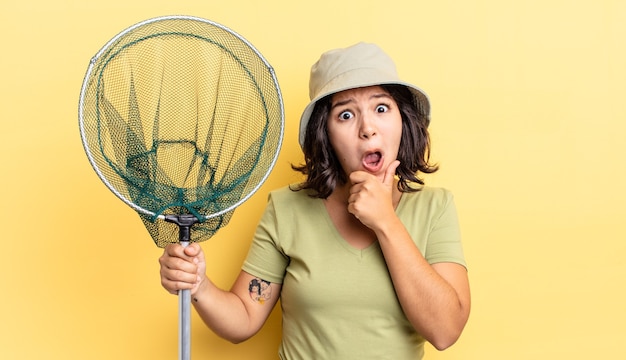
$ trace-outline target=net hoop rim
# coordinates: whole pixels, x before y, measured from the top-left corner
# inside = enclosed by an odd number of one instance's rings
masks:
[[[277,161],[283,141],[285,124],[284,104],[279,84],[274,69],[256,47],[253,46],[249,41],[239,34],[231,29],[223,25],[210,20],[194,16],[180,15],[167,15],[144,20],[129,27],[119,33],[108,41],[90,60],[81,88],[78,113],[79,113],[79,127],[82,144],[90,164],[100,179],[106,186],[113,193],[126,204],[136,211],[152,217],[156,216],[156,213],[137,205],[128,199],[117,190],[106,178],[98,166],[90,150],[84,126],[84,105],[86,93],[93,70],[95,64],[102,55],[114,44],[122,37],[135,29],[155,22],[173,20],[189,20],[208,24],[231,34],[251,49],[256,55],[265,65],[270,75],[276,91],[280,115],[280,121],[278,141],[276,150],[266,172],[255,186],[243,197],[238,201],[225,209],[212,214],[204,215],[205,220],[220,216],[232,211],[255,194],[268,178]],[[162,220],[165,220],[165,215],[160,214],[155,217]]]

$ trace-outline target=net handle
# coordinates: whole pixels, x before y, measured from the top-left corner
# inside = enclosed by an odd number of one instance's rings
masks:
[[[179,291],[179,335],[179,360],[189,360],[191,357],[190,353],[191,351],[191,293],[189,289]],[[182,214],[180,215],[167,215],[164,217],[166,221],[177,224],[179,228],[179,242],[183,248],[187,247],[190,243],[190,235],[192,226],[200,220],[198,218],[190,214]]]
[[[178,298],[179,308],[179,360],[189,360],[191,357],[191,293],[189,289],[186,289],[179,292]],[[188,246],[190,242],[181,242],[179,243],[184,247]]]

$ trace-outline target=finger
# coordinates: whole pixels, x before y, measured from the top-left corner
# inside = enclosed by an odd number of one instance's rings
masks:
[[[164,274],[164,271],[171,270],[178,270],[190,273],[194,273],[198,271],[197,261],[195,257],[182,256],[182,257],[170,255],[166,250],[163,255],[159,259],[162,274]]]
[[[161,268],[176,268],[178,264],[189,260],[187,258],[182,250],[177,250],[175,244],[170,244],[164,249],[163,253],[158,260]]]
[[[192,289],[194,285],[195,284],[179,281],[175,281],[164,278],[162,278],[161,281],[162,286],[170,293],[173,294],[178,294],[178,290],[183,290]]]
[[[163,264],[161,267],[160,272],[162,280],[165,280],[175,282],[195,283],[198,277],[197,270],[198,270],[196,265],[182,260],[178,258],[175,258],[176,261],[173,261],[167,264]]]
[[[349,201],[351,197],[352,199],[352,195],[358,194],[361,190],[363,186],[363,183],[353,183],[350,187],[349,192],[351,196],[350,195]]]
[[[192,243],[186,247],[183,248],[183,250],[184,254],[190,257],[194,257],[198,256],[201,252],[202,251],[201,248],[198,243]]]
[[[162,274],[162,279],[175,283],[183,283],[188,284],[191,286],[197,282],[198,276],[196,273],[191,273],[183,270],[171,269],[163,269]]]
[[[164,255],[166,255],[172,257],[186,257],[184,250],[184,249],[180,243],[170,243],[165,247],[164,251]]]
[[[361,171],[353,171],[349,176],[349,178],[352,184],[355,185],[366,181],[369,175],[367,172]]]
[[[383,184],[384,184],[390,187],[393,185],[395,173],[398,166],[399,166],[400,162],[399,160],[394,160],[387,168],[385,173],[385,177],[383,179]]]

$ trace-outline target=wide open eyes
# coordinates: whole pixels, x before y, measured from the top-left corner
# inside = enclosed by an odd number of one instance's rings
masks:
[[[346,110],[341,112],[340,111],[339,116],[338,116],[340,120],[349,120],[353,118],[354,118],[354,114],[350,111]],[[389,111],[389,106],[384,104],[376,105],[375,112],[380,113],[384,113]]]
[[[376,112],[381,113],[383,113],[389,111],[389,107],[387,105],[381,104],[376,107]]]
[[[342,120],[349,120],[353,118],[354,116],[354,114],[352,112],[348,111],[344,111],[339,114],[339,119]]]

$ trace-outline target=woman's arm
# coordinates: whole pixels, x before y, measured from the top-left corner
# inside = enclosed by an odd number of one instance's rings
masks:
[[[410,235],[396,214],[392,199],[394,188],[393,175],[399,162],[390,165],[382,181],[372,175],[362,172],[352,173],[350,177],[352,182],[348,210],[375,233],[381,248],[399,300],[407,317],[417,331],[437,349],[442,350],[453,344],[459,337],[468,319],[471,305],[469,283],[465,266],[453,263],[429,264],[413,241]]]
[[[390,223],[388,228],[377,231],[378,240],[384,255],[399,300],[407,317],[419,333],[427,339],[435,348],[442,350],[454,344],[459,337],[468,319],[471,305],[469,283],[466,269],[461,265],[453,263],[445,263],[429,264],[411,239],[403,225],[399,221],[395,224]]]
[[[205,260],[201,247],[195,243],[184,248],[179,244],[172,244],[167,246],[159,260],[161,267],[161,282],[164,288],[174,295],[181,289],[191,289],[192,303],[205,324],[218,335],[234,343],[238,343],[246,340],[258,332],[269,316],[280,295],[281,285],[263,281],[245,272],[241,271],[230,291],[223,290],[214,285],[205,274],[206,268]]]

